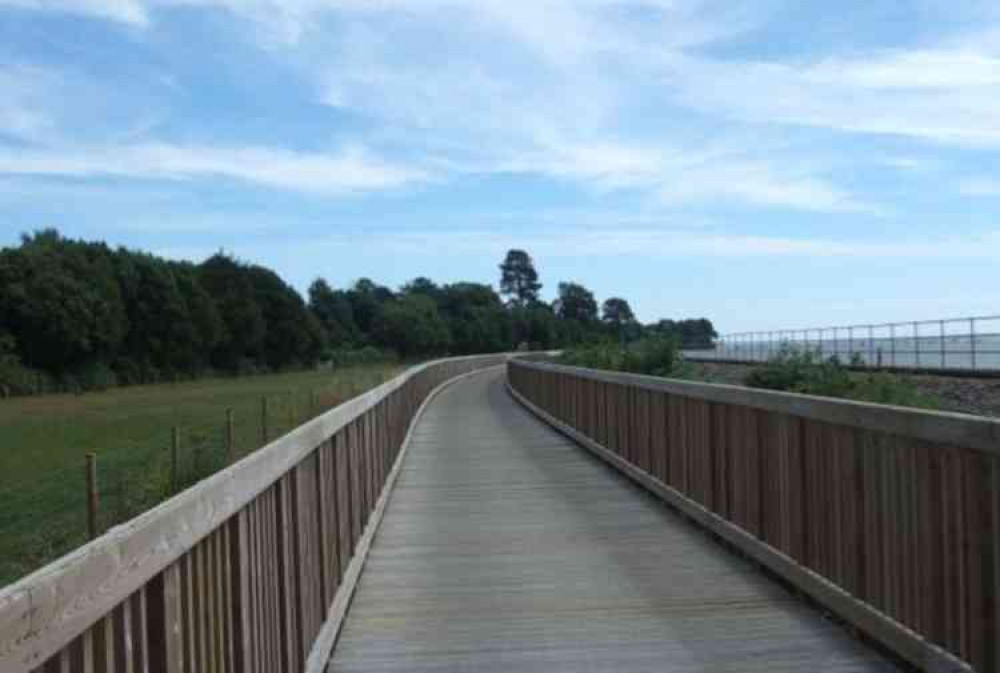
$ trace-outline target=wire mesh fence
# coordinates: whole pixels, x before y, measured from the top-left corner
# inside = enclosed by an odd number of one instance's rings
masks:
[[[361,369],[336,379],[330,385],[261,396],[254,404],[228,410],[209,422],[166,428],[135,444],[112,447],[95,447],[80,453],[78,465],[45,472],[43,478],[24,483],[5,479],[0,486],[0,587],[87,542],[93,529],[97,535],[130,519],[236,461],[314,417],[389,379],[390,369],[368,371]],[[93,456],[97,475],[91,488],[87,476],[87,453]],[[96,494],[96,510],[87,506]]]
[[[746,362],[763,362],[773,359],[783,353],[811,353],[823,359],[835,357],[841,361],[863,367],[938,370],[1000,372],[1000,315],[962,318],[759,332],[728,334],[719,338],[715,349],[685,351],[685,356],[691,359],[709,359]]]

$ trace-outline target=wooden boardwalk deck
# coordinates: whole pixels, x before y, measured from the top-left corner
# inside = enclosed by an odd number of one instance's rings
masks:
[[[408,673],[455,671],[583,672],[720,671],[893,671],[894,667],[738,557],[730,553],[658,501],[536,419],[510,398],[503,386],[503,374],[495,370],[451,386],[430,404],[417,429],[328,670],[340,673],[378,671]]]

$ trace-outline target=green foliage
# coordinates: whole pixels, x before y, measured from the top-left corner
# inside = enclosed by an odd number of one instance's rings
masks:
[[[123,341],[128,325],[124,306],[113,268],[113,253],[105,246],[64,240],[54,230],[23,237],[21,248],[0,250],[0,327],[16,337],[23,365],[57,374],[92,361],[109,359]]]
[[[377,342],[387,348],[394,348],[404,358],[441,354],[447,353],[450,343],[449,331],[433,300],[421,294],[409,294],[389,303],[382,309],[375,322],[374,331]]]
[[[614,327],[619,327],[635,322],[635,316],[627,300],[619,297],[612,297],[604,301],[602,308],[602,321]]]
[[[665,377],[676,377],[682,370],[682,363],[679,353],[676,339],[668,337],[648,337],[625,346],[608,342],[564,351],[558,360],[562,364],[597,369]]]
[[[836,356],[823,360],[814,353],[786,350],[766,364],[751,371],[745,379],[745,384],[751,387],[901,406],[934,409],[936,405],[934,400],[920,393],[914,384],[902,378],[888,374],[871,372],[855,373],[843,365]]]
[[[560,320],[571,320],[586,325],[594,324],[598,319],[598,304],[592,292],[580,284],[569,282],[561,282],[558,287],[558,297],[553,306],[555,314]]]
[[[366,346],[361,348],[328,350],[323,354],[322,360],[337,369],[338,368],[385,363],[392,363],[398,360],[398,354],[392,351],[381,350],[372,346]]]
[[[661,320],[654,324],[646,327],[646,332],[667,336],[673,336],[677,338],[682,349],[696,350],[713,348],[715,340],[718,336],[711,321],[704,318],[678,321],[668,320]]]
[[[309,309],[319,322],[321,328],[325,331],[327,340],[330,344],[343,345],[349,345],[358,342],[360,338],[360,333],[354,318],[352,304],[346,292],[333,290],[325,280],[317,279],[309,286]]]
[[[371,362],[392,355],[412,358],[591,345],[608,340],[624,344],[639,341],[642,335],[684,338],[686,343],[711,341],[715,333],[707,321],[662,322],[647,329],[637,322],[626,299],[614,296],[603,303],[603,320],[594,294],[580,283],[559,283],[559,297],[551,306],[538,298],[542,284],[529,253],[510,249],[501,265],[500,288],[507,302],[488,284],[461,282],[439,285],[427,277],[417,277],[396,291],[364,277],[345,289],[335,289],[319,278],[308,287],[308,303],[271,269],[245,263],[221,251],[199,264],[169,261],[140,251],[66,239],[51,229],[24,236],[19,247],[0,249],[0,395],[19,395],[60,390],[78,391],[147,383],[183,381],[215,373],[249,375],[313,366],[319,363]]]
[[[542,287],[532,259],[525,250],[510,249],[499,268],[501,272],[500,287],[501,294],[508,296],[513,306],[525,307],[538,302],[538,294]]]

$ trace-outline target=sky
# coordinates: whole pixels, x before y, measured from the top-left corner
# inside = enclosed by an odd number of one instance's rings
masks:
[[[992,0],[756,0],[0,0],[0,245],[16,245],[21,233],[51,226],[66,234],[198,261],[220,250],[273,268],[302,292],[319,275],[341,288],[364,276],[395,287],[417,276],[498,283],[498,263],[512,246],[531,252],[550,300],[560,281],[582,282],[599,297],[626,296],[642,320],[708,316],[722,333],[1000,313],[1000,4]]]

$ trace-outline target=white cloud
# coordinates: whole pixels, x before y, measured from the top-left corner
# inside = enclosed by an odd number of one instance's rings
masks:
[[[426,171],[384,161],[362,149],[348,149],[335,154],[306,153],[266,147],[224,147],[175,145],[163,143],[140,144],[69,151],[34,150],[0,150],[0,174],[72,177],[117,177],[172,180],[213,177],[230,179],[276,188],[330,195],[338,195],[356,192],[389,190],[423,182],[431,178]]]
[[[282,244],[289,255],[294,251],[316,254],[331,248],[349,248],[364,239],[366,254],[405,255],[435,257],[448,256],[499,256],[512,247],[528,248],[536,256],[548,258],[586,258],[632,256],[650,258],[688,256],[725,258],[776,257],[865,259],[933,259],[992,259],[996,248],[1000,243],[1000,229],[974,236],[941,238],[934,240],[891,240],[750,235],[689,230],[685,228],[617,228],[581,230],[574,228],[553,229],[537,232],[500,233],[480,230],[433,231],[429,232],[381,231],[375,240],[364,234],[343,233],[310,240],[292,240]],[[251,246],[236,252],[252,256],[264,250]],[[264,244],[269,251],[273,244]]]
[[[143,0],[0,0],[0,7],[5,6],[36,11],[57,12],[91,16],[130,25],[143,27],[148,24],[149,18]]]
[[[685,58],[677,60],[663,83],[678,99],[707,112],[759,124],[782,123],[825,128],[845,132],[905,136],[954,145],[991,148],[1000,147],[1000,59],[978,46],[956,48],[884,51],[852,57],[831,58],[812,64],[797,65],[763,62],[739,62]]]

